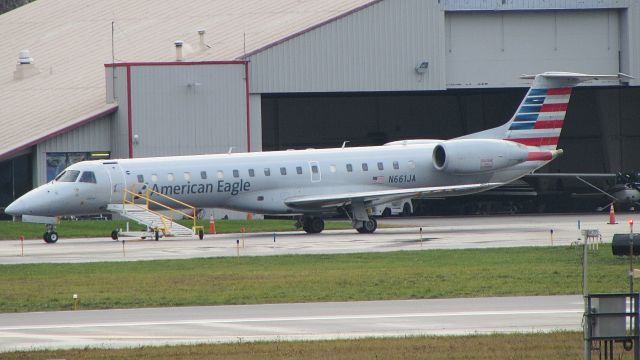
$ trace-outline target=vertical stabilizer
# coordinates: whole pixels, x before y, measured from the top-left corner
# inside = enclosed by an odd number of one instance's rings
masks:
[[[499,127],[461,137],[468,138],[504,139],[530,146],[534,146],[550,150],[556,149],[565,118],[572,88],[582,82],[592,80],[619,79],[619,75],[593,75],[563,72],[547,72],[537,75],[523,75],[522,78],[534,80],[531,87],[509,122]]]

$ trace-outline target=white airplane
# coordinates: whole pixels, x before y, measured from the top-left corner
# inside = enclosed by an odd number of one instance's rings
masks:
[[[502,126],[449,140],[416,140],[396,141],[380,146],[279,151],[267,152],[84,161],[71,165],[52,181],[29,192],[9,205],[4,211],[13,216],[28,215],[55,217],[104,213],[108,205],[122,202],[124,189],[138,190],[146,187],[198,208],[223,208],[273,215],[298,215],[303,229],[308,233],[320,233],[324,228],[323,216],[342,210],[352,219],[353,228],[362,233],[373,233],[377,227],[376,220],[370,217],[367,210],[376,204],[416,197],[441,197],[464,195],[484,191],[515,180],[543,166],[561,154],[556,148],[568,105],[572,87],[584,81],[600,79],[618,79],[620,75],[592,75],[562,72],[547,72],[539,75],[523,75],[527,79],[533,79],[533,84],[512,118]]]

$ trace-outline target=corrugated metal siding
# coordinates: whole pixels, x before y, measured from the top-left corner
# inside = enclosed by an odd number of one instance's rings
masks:
[[[251,140],[251,151],[262,151],[262,115],[261,110],[262,106],[261,101],[261,94],[251,94],[249,99],[250,105],[250,118]]]
[[[46,152],[90,152],[111,151],[110,130],[112,115],[93,121],[62,135],[47,140],[37,145],[35,158],[36,164],[36,180],[38,184],[42,184],[46,182]]]
[[[230,146],[238,152],[247,150],[245,71],[244,63],[230,65],[185,65],[131,66],[131,91],[133,134],[139,135],[139,144],[133,146],[133,157],[198,154],[227,152]]]
[[[569,71],[600,74],[604,73],[615,74],[619,71],[620,28],[618,10],[572,10],[574,11],[532,12],[462,12],[446,13],[446,39],[447,87],[495,87],[528,86],[530,82],[519,79],[520,74],[534,74],[546,71]]]
[[[444,43],[444,13],[435,1],[412,0],[392,1],[387,0],[365,8],[348,16],[336,20],[251,56],[250,69],[251,93],[306,92],[427,90],[443,89],[445,84]],[[427,74],[419,75],[414,68],[423,61],[430,62]]]
[[[634,76],[634,79],[627,79],[630,85],[640,85],[640,12],[640,1],[627,10],[622,10],[620,18],[621,40],[621,72]]]
[[[481,10],[490,11],[513,10],[534,10],[557,9],[591,9],[614,8],[626,8],[630,6],[631,0],[532,0],[442,0],[445,11],[458,11]]]
[[[113,119],[109,131],[112,143],[112,158],[128,158],[128,138],[127,113],[128,109],[127,88],[127,72],[126,67],[115,67],[115,79],[114,79],[112,72],[114,68],[106,68],[105,74],[107,103],[114,102],[118,104],[118,108],[117,112],[113,114]],[[115,80],[115,99],[113,84]]]

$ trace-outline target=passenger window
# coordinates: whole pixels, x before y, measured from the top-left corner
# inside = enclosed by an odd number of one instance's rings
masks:
[[[319,172],[318,166],[316,165],[312,165],[311,168],[313,174],[318,174]]]
[[[330,164],[330,171],[333,173],[337,172],[336,171],[336,165],[332,164],[331,166]]]
[[[408,163],[408,167],[411,169],[415,169],[416,166],[415,161],[411,160],[409,160]]]
[[[173,182],[175,178],[174,174],[172,173],[168,173],[167,176],[168,181]]]
[[[258,196],[257,199],[259,201],[263,201],[264,200],[264,196]]]
[[[270,168],[264,168],[264,175],[266,176],[270,176]]]
[[[378,170],[384,170],[384,167],[382,162],[378,162],[377,164]]]
[[[191,173],[189,172],[184,172],[184,178],[186,181],[190,181],[191,179]]]
[[[368,164],[366,163],[362,163],[362,171],[368,171]]]
[[[200,172],[201,178],[201,179],[205,180],[207,179],[207,175],[206,171],[202,171]]]
[[[157,182],[158,181],[158,177],[157,174],[152,174],[151,176],[151,180],[154,182]]]
[[[287,174],[286,169],[285,167],[281,167],[280,170],[281,175],[285,175]]]
[[[233,176],[234,178],[238,178],[239,176],[239,171],[236,169],[234,169],[233,172]]]
[[[140,174],[139,175],[138,173],[137,178],[138,183],[144,183],[144,176]],[[84,177],[84,174],[83,175]],[[81,180],[82,182],[82,179]]]
[[[224,174],[222,170],[218,170],[217,173],[217,177],[218,179],[222,179],[224,178]]]
[[[72,170],[67,170],[60,174],[55,180],[61,182],[75,182],[77,179],[80,173],[80,171]]]
[[[248,169],[248,172],[250,177],[254,177],[255,176],[255,172],[254,169]]]
[[[393,169],[397,170],[399,169],[399,165],[398,161],[393,161]]]
[[[297,174],[301,175],[302,173],[303,175],[303,171],[301,166],[297,166],[296,169]]]
[[[348,172],[352,172],[353,170],[352,164],[346,164],[347,173]]]
[[[86,171],[82,173],[82,175],[79,180],[80,182],[89,183],[96,183],[96,180],[94,172],[90,171]]]

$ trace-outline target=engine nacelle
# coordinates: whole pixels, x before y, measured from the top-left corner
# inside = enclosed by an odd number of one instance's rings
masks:
[[[469,174],[489,172],[501,169],[527,161],[528,157],[528,151],[525,145],[505,140],[483,139],[458,139],[443,142],[435,146],[432,156],[434,166],[437,170],[457,174]]]

